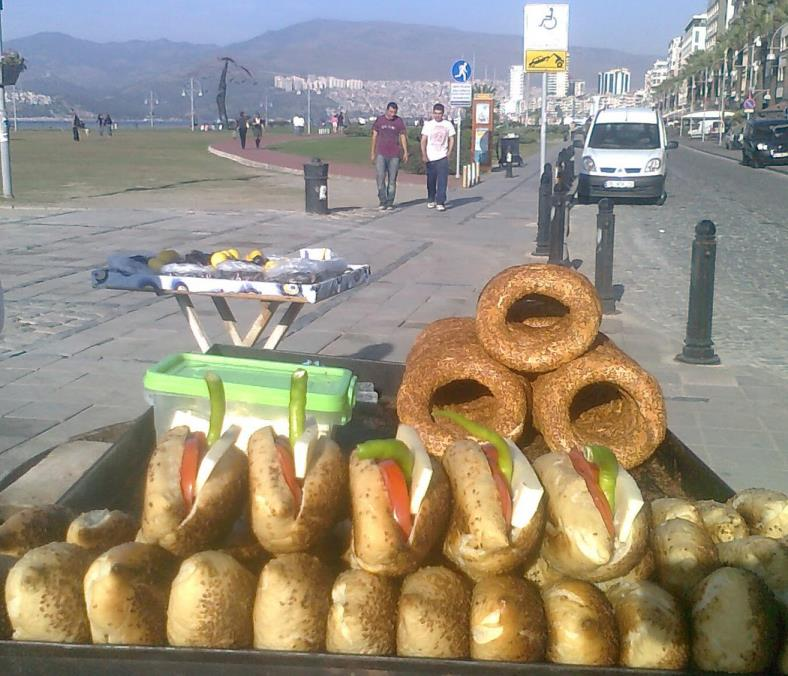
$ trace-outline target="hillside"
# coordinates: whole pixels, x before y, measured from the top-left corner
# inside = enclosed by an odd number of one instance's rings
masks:
[[[18,50],[27,60],[28,70],[21,76],[18,87],[57,97],[64,104],[90,113],[109,109],[115,117],[144,117],[148,112],[152,90],[156,117],[186,116],[190,100],[182,94],[192,76],[202,85],[204,96],[195,99],[199,119],[212,119],[216,116],[215,94],[224,55],[253,71],[253,79],[237,68],[231,68],[228,80],[228,111],[261,109],[266,99],[274,116],[287,117],[304,106],[302,98],[272,89],[273,74],[311,74],[374,80],[446,80],[450,63],[460,56],[476,62],[476,77],[507,81],[510,66],[521,58],[521,38],[514,35],[493,35],[446,28],[402,23],[313,20],[262,34],[250,40],[225,46],[173,42],[166,40],[98,43],[58,33],[43,33],[8,41],[5,48]],[[590,92],[594,90],[597,71],[624,64],[632,70],[634,85],[638,85],[654,57],[579,46],[571,48],[571,77],[586,80]],[[331,104],[317,96],[314,102],[318,108]],[[397,45],[383,51],[382,45]]]

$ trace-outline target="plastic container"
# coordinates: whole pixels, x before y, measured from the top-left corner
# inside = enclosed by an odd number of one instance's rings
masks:
[[[348,369],[229,357],[201,354],[183,353],[167,357],[147,371],[144,380],[145,398],[154,408],[156,436],[160,438],[166,431],[175,426],[185,424],[194,430],[207,431],[209,412],[208,392],[204,377],[206,371],[214,371],[222,378],[225,387],[226,409],[224,428],[236,423],[242,430],[237,445],[245,451],[248,439],[255,431],[267,425],[272,425],[278,434],[288,435],[288,410],[291,375],[296,368],[303,368],[308,372],[307,416],[315,419],[322,434],[331,434],[333,426],[346,424],[351,418],[356,396],[357,377]]]

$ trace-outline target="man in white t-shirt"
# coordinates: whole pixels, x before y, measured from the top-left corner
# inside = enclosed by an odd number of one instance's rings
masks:
[[[435,208],[439,211],[445,211],[445,207],[449,168],[449,157],[454,146],[456,132],[451,122],[443,119],[445,109],[442,104],[437,103],[433,106],[432,119],[424,124],[421,137],[421,149],[422,159],[426,165],[427,177],[428,208]]]

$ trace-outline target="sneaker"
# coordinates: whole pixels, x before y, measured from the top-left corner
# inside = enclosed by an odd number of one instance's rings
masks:
[[[385,207],[389,210],[394,210],[395,208],[393,204],[389,204]]]
[[[427,204],[427,208],[430,209],[437,207],[435,202],[428,202]]]
[[[446,210],[446,209],[445,205],[441,204],[436,205],[437,211],[441,211],[442,212]]]
[[[379,211],[385,211],[387,208],[388,207],[384,204],[380,204],[378,208]]]

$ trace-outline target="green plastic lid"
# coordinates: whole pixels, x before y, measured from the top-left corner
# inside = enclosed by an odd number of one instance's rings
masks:
[[[307,412],[339,415],[341,425],[350,419],[355,401],[357,377],[348,369],[310,365],[302,366],[298,364],[200,354],[183,353],[169,356],[147,370],[144,379],[144,386],[149,392],[204,398],[209,397],[204,375],[205,371],[213,371],[222,378],[227,402],[240,402],[269,406],[287,408],[289,403],[291,375],[297,369],[302,368],[308,371]]]

